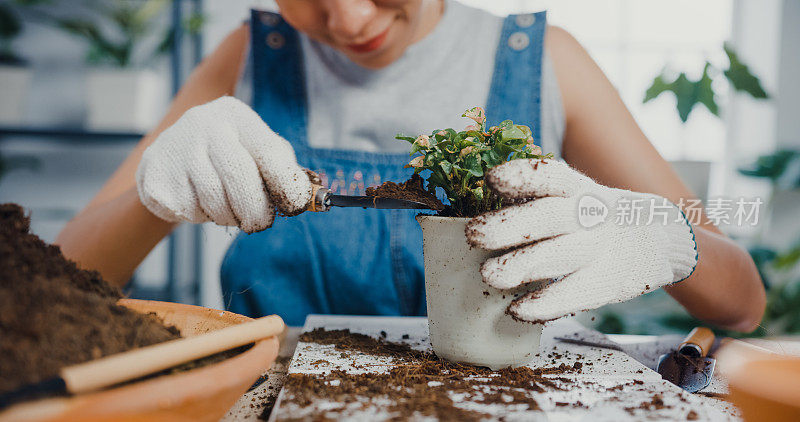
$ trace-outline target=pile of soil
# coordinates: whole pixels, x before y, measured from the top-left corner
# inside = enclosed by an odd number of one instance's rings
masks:
[[[167,326],[154,314],[142,314],[116,304],[117,300],[122,297],[120,290],[104,281],[97,272],[79,269],[75,262],[65,259],[57,246],[48,245],[35,235],[29,233],[30,220],[19,206],[14,204],[1,204],[0,209],[0,375],[0,393],[55,376],[62,367],[87,361],[108,355],[179,338],[181,333],[175,327]]]
[[[387,181],[376,187],[368,187],[366,190],[366,195],[381,198],[390,198],[408,200],[423,203],[433,210],[440,211],[445,208],[444,204],[433,194],[424,189],[423,179],[418,174],[414,174],[410,179],[405,182],[399,184],[391,181]]]
[[[394,419],[405,420],[412,418],[415,414],[439,419],[471,421],[492,418],[488,413],[456,407],[451,395],[463,396],[462,401],[488,404],[519,405],[528,410],[539,410],[539,404],[525,392],[530,391],[543,392],[563,389],[558,382],[571,382],[556,375],[582,372],[582,364],[578,361],[573,366],[562,364],[558,366],[532,369],[528,367],[507,368],[496,371],[485,368],[440,359],[433,353],[416,350],[406,344],[391,342],[344,330],[315,329],[300,336],[299,341],[333,345],[338,350],[363,353],[375,356],[389,356],[401,361],[386,373],[351,374],[338,369],[322,375],[289,374],[284,387],[284,403],[305,407],[321,400],[328,400],[349,405],[356,403],[372,405],[384,397],[389,404],[383,409],[395,415]],[[475,389],[479,385],[489,390]]]

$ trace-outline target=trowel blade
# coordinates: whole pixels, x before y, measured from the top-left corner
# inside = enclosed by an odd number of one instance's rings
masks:
[[[331,194],[330,197],[330,206],[345,207],[376,208],[377,209],[432,209],[424,203],[408,200],[391,198],[386,198],[370,196],[359,196],[337,195]]]
[[[677,385],[687,391],[693,393],[701,390],[707,387],[711,381],[716,360],[709,357],[690,357],[677,352],[672,352],[661,356],[657,367],[657,371],[664,379]]]

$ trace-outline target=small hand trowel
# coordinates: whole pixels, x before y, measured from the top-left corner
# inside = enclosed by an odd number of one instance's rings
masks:
[[[322,212],[329,211],[333,206],[340,207],[354,207],[384,209],[431,209],[430,205],[420,202],[394,198],[387,198],[372,196],[358,196],[340,195],[332,194],[329,189],[316,185],[312,185],[312,200],[307,210],[314,212]]]
[[[657,371],[664,379],[673,383],[687,391],[692,393],[702,390],[710,384],[716,363],[715,359],[708,357],[707,355],[715,340],[715,336],[710,329],[703,327],[694,328],[675,351],[662,355],[659,360]]]

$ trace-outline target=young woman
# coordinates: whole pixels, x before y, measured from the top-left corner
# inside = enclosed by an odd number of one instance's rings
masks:
[[[516,163],[494,173],[493,181],[507,196],[554,196],[475,219],[469,234],[471,243],[491,249],[511,249],[505,267],[489,261],[482,268],[486,283],[504,288],[532,280],[567,275],[536,296],[514,304],[511,309],[520,320],[543,320],[629,298],[662,286],[693,315],[721,327],[748,332],[757,326],[765,306],[765,293],[751,257],[706,220],[691,225],[672,204],[669,225],[650,224],[579,232],[574,204],[582,194],[617,202],[624,197],[667,199],[676,204],[693,196],[638,128],[616,91],[578,42],[562,29],[545,25],[545,13],[499,18],[449,0],[278,0],[281,14],[253,11],[250,23],[234,31],[195,70],[159,126],[147,135],[82,213],[66,226],[58,240],[65,255],[123,285],[144,257],[179,221],[209,222],[241,228],[221,267],[225,302],[234,311],[255,316],[276,312],[297,326],[308,313],[419,315],[425,312],[420,230],[409,211],[338,209],[328,213],[302,213],[310,199],[310,184],[304,169],[314,170],[333,191],[359,195],[365,187],[387,180],[402,181],[409,177],[407,144],[393,139],[396,133],[416,134],[466,124],[457,116],[470,107],[483,106],[491,123],[506,119],[532,126],[536,143],[569,163]],[[275,220],[275,210],[286,216]]]

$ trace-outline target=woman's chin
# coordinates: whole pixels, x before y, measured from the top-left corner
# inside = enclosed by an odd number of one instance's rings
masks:
[[[378,51],[369,53],[357,53],[350,51],[344,51],[345,55],[354,63],[362,67],[373,70],[378,70],[387,67],[399,59],[402,55],[404,49],[400,51],[392,51],[397,49],[386,48],[382,51]]]

